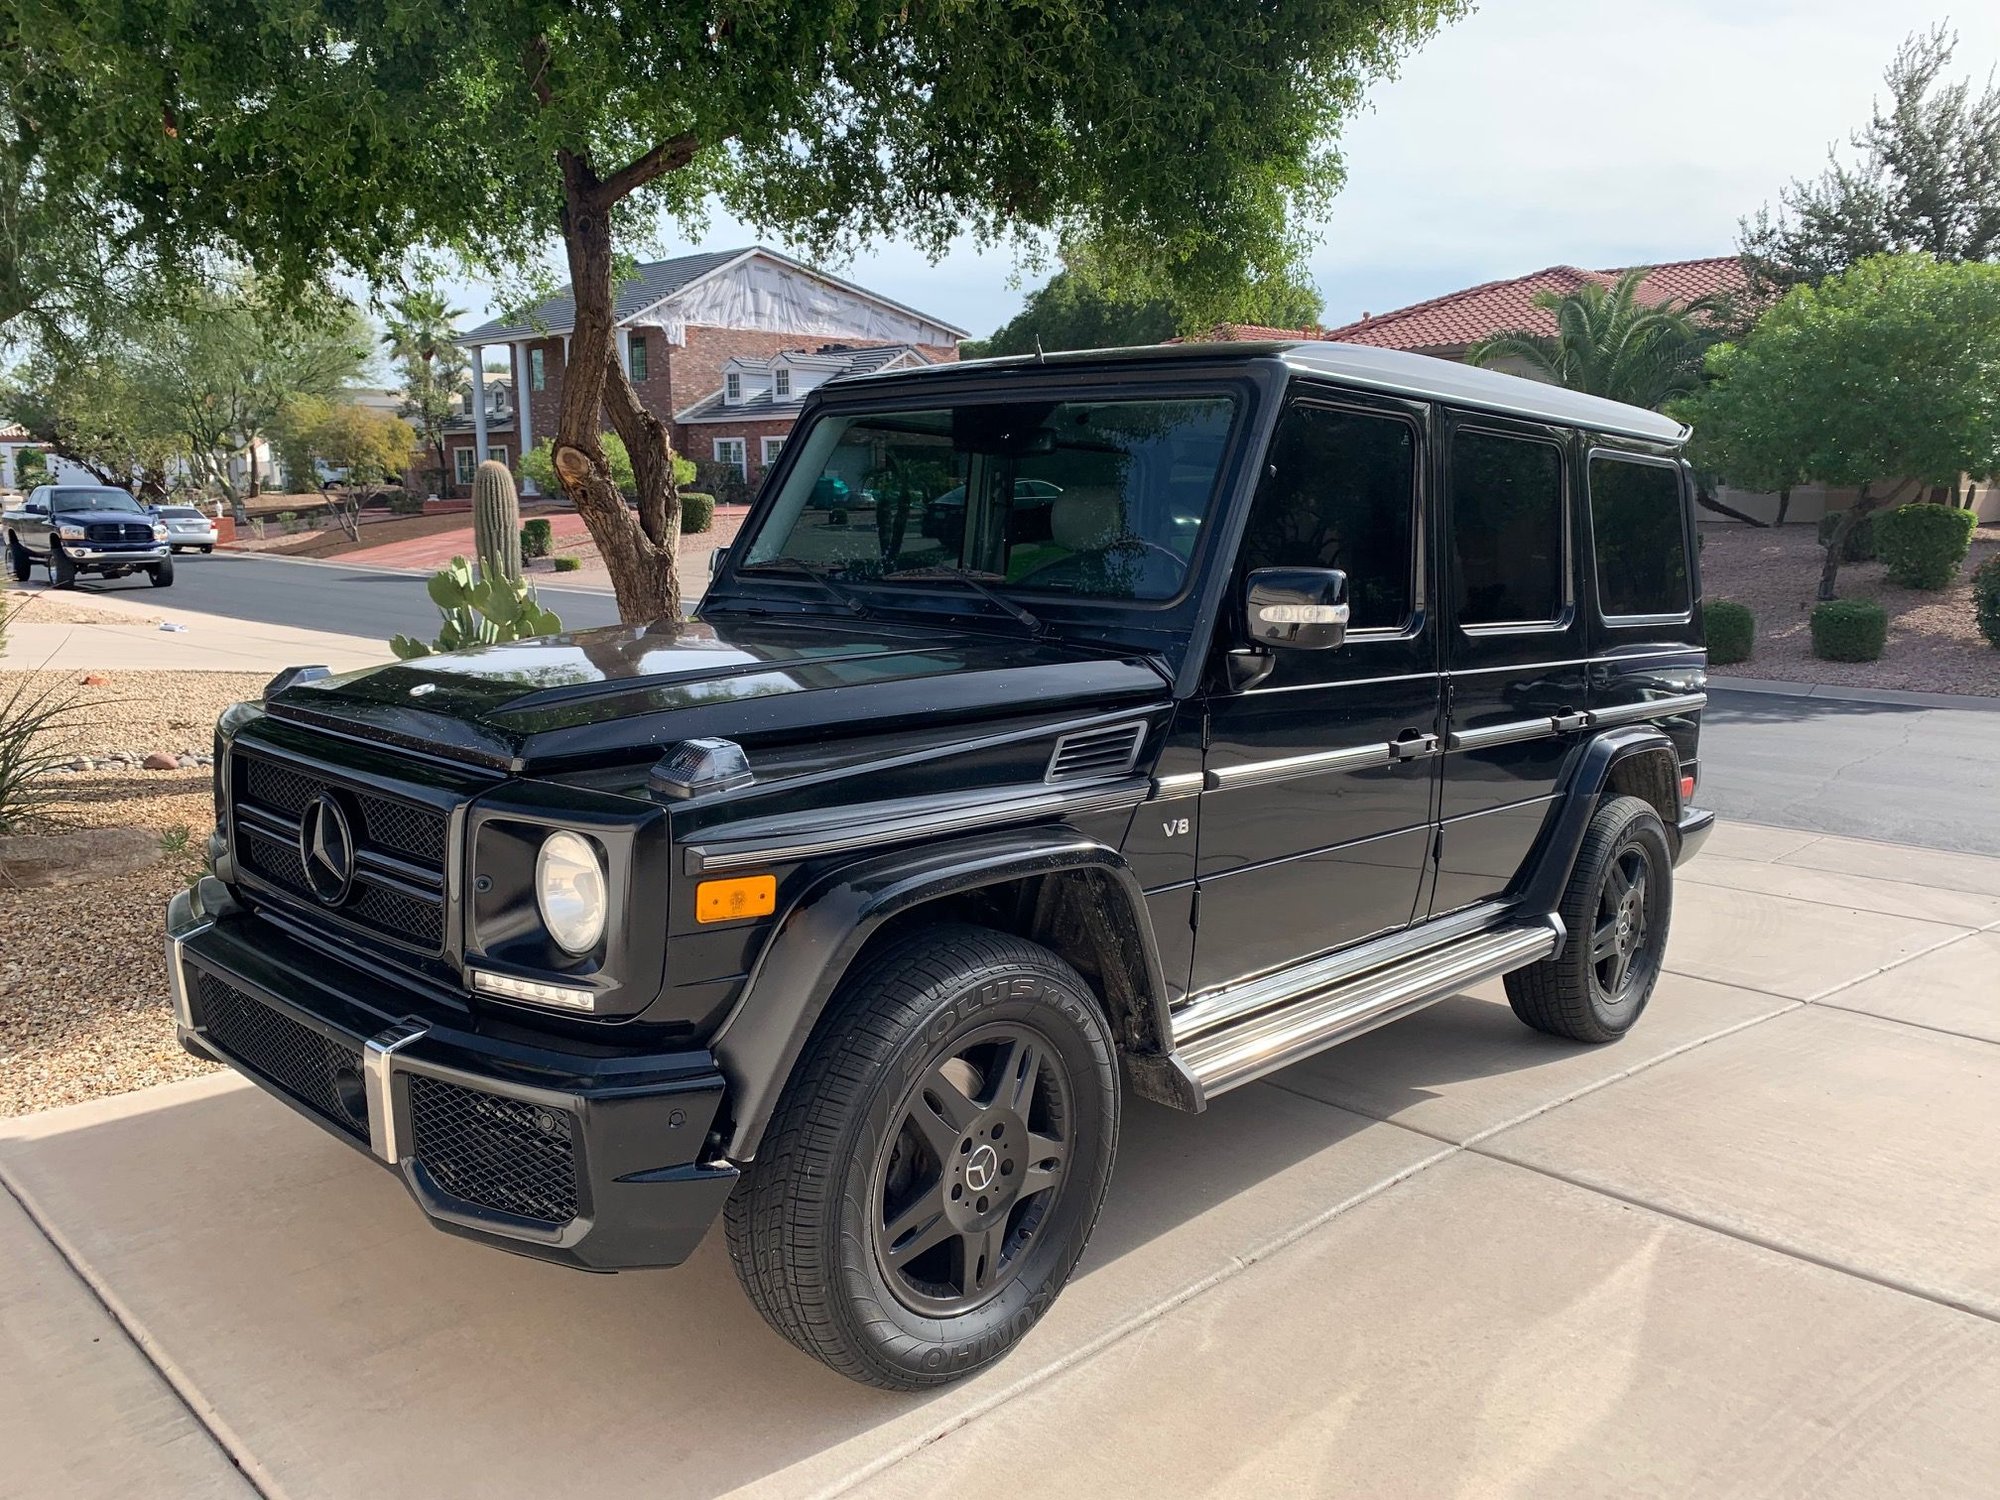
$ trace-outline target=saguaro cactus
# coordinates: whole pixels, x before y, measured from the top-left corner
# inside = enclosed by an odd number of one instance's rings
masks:
[[[473,486],[473,505],[475,544],[482,578],[519,580],[522,575],[519,505],[515,484],[509,469],[499,461],[487,460],[478,465]]]

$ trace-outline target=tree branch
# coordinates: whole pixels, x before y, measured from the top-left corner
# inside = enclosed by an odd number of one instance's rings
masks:
[[[552,93],[547,82],[547,75],[550,62],[550,51],[546,36],[538,34],[527,46],[523,64],[528,74],[529,88],[541,106],[545,108],[552,102]]]
[[[643,155],[603,179],[599,188],[600,202],[607,206],[616,202],[658,177],[685,167],[701,149],[702,142],[691,132],[685,132],[657,144]]]

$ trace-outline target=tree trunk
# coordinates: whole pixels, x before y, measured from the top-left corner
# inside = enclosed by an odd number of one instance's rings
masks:
[[[563,232],[575,309],[568,366],[556,423],[553,458],[558,481],[586,524],[611,577],[622,622],[641,623],[678,616],[679,605],[672,536],[663,547],[646,532],[615,486],[600,440],[608,376],[614,365],[611,206],[588,162],[572,151],[558,151],[564,182]],[[664,527],[670,509],[677,524],[678,500],[669,503],[671,476],[669,464],[667,490],[654,489],[655,519]],[[664,446],[663,431],[656,444],[629,442],[637,474]],[[613,403],[637,402],[628,385]]]
[[[1706,509],[1761,529],[1769,529],[1769,524],[1753,516],[1722,503],[1702,485],[1698,484],[1695,497],[1697,504]]]
[[[1836,583],[1845,545],[1849,535],[1865,516],[1887,508],[1897,500],[1910,481],[1902,481],[1887,496],[1875,497],[1870,494],[1870,486],[1864,483],[1857,493],[1855,503],[1842,513],[1825,546],[1825,555],[1817,593],[1818,600],[1827,601],[1837,598]]]
[[[1787,486],[1778,490],[1778,503],[1774,525],[1782,526],[1786,521],[1792,496],[1792,488]]]
[[[261,476],[256,439],[252,438],[245,446],[245,452],[248,469],[248,481],[247,492],[250,497],[254,498],[261,495]]]

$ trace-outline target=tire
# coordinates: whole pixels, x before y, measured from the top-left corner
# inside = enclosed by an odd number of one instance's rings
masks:
[[[25,582],[31,578],[33,559],[13,534],[9,533],[7,540],[7,548],[11,574],[15,581]]]
[[[75,564],[63,551],[60,544],[52,543],[48,564],[53,588],[66,589],[74,587],[77,572]]]
[[[213,554],[214,548],[214,544],[204,544],[199,547],[199,551],[205,555]]]
[[[896,940],[842,984],[787,1087],[757,1156],[731,1195],[725,1217],[732,1261],[750,1299],[777,1332],[834,1370],[862,1383],[905,1390],[948,1384],[998,1360],[1041,1318],[1068,1280],[1096,1222],[1115,1156],[1121,1086],[1108,1023],[1086,982],[1055,954],[1025,940],[978,927],[949,924]]]
[[[170,587],[174,580],[174,566],[170,552],[169,557],[145,569],[148,575],[151,586],[158,588]]]
[[[1602,803],[1588,826],[1559,911],[1568,934],[1564,947],[1551,957],[1505,976],[1505,988],[1516,1015],[1531,1028],[1590,1044],[1613,1041],[1624,1035],[1642,1014],[1660,975],[1672,912],[1672,858],[1665,829],[1652,807],[1641,799],[1619,795]]]

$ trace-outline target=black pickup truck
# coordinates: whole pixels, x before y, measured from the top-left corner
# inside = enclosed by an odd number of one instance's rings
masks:
[[[92,574],[110,579],[143,570],[154,587],[170,587],[175,576],[167,528],[141,507],[127,491],[105,486],[55,483],[34,488],[18,511],[9,514],[5,540],[13,578],[28,581],[34,565],[44,565],[55,588],[69,588],[79,574]]]
[[[1713,817],[1692,807],[1706,670],[1683,430],[1658,414],[1422,357],[1326,343],[1173,347],[966,364],[842,380],[817,390],[693,622],[609,628],[347,673],[294,668],[219,724],[212,872],[170,910],[170,964],[180,1034],[394,1171],[440,1229],[593,1271],[680,1263],[721,1215],[742,1284],[777,1332],[856,1380],[910,1388],[957,1378],[998,1358],[1051,1306],[1082,1254],[1108,1185],[1127,1097],[1198,1112],[1221,1093],[1497,975],[1525,1024],[1582,1043],[1612,1043],[1639,1019],[1662,968],[1677,864],[1700,846]],[[810,503],[831,477],[851,495],[840,511]],[[925,526],[947,496],[955,525]]]

